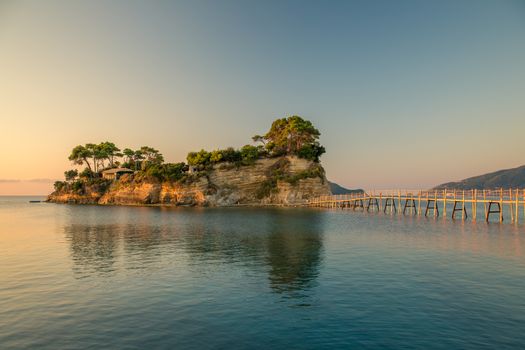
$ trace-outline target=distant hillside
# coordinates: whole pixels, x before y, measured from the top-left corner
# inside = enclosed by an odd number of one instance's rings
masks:
[[[515,168],[502,170],[465,179],[458,182],[451,182],[442,184],[436,187],[436,189],[443,189],[447,188],[452,189],[488,189],[504,187],[505,188],[525,188],[525,165]]]
[[[364,191],[361,189],[348,189],[341,186],[335,183],[328,181],[330,188],[331,191],[333,195],[346,194],[357,193],[361,193]]]

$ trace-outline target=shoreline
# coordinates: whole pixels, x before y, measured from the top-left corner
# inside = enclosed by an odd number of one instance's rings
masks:
[[[161,203],[145,204],[139,203],[135,204],[129,203],[125,204],[111,203],[107,204],[93,203],[72,203],[58,202],[46,199],[41,202],[46,203],[61,205],[86,206],[114,207],[155,207],[178,208],[238,208],[242,207],[249,208],[277,208],[309,208],[309,206],[305,204],[306,205],[294,204],[296,205],[288,204],[271,203],[265,204],[241,204],[219,205],[221,206],[213,205],[191,205],[169,204]]]

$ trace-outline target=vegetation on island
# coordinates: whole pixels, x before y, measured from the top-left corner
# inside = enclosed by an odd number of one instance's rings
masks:
[[[55,190],[71,190],[81,193],[86,185],[95,185],[104,189],[112,182],[103,178],[102,171],[117,168],[126,168],[134,171],[134,180],[166,181],[188,181],[203,175],[215,165],[219,163],[229,163],[233,166],[238,167],[252,165],[260,158],[274,158],[291,155],[318,163],[321,155],[325,152],[325,148],[318,142],[320,133],[311,122],[298,116],[292,116],[275,120],[266,134],[253,136],[252,141],[258,145],[247,144],[239,149],[229,148],[210,151],[202,150],[195,152],[189,152],[186,159],[187,163],[166,163],[162,154],[157,150],[148,146],[144,146],[136,150],[126,148],[122,150],[112,142],[105,141],[98,144],[89,143],[84,145],[78,145],[72,149],[68,159],[84,170],[72,169],[65,172],[65,181],[56,181]],[[319,164],[308,170],[294,176],[286,176],[287,160],[283,158],[268,175],[268,181],[262,187],[260,193],[261,198],[267,195],[276,188],[277,181],[281,180],[294,184],[303,178],[324,176],[324,172]]]
[[[273,193],[278,192],[278,181],[283,181],[295,186],[300,180],[319,177],[324,182],[324,170],[320,164],[314,163],[310,168],[294,174],[290,174],[289,170],[290,162],[287,158],[281,158],[269,168],[267,175],[267,179],[263,182],[257,191],[256,196],[260,199],[267,197]]]
[[[231,147],[223,150],[215,150],[210,152],[203,150],[196,152],[190,152],[187,157],[188,165],[194,167],[198,170],[203,170],[214,164],[222,162],[229,162],[239,165],[250,165],[257,159],[266,157],[270,158],[288,155],[293,155],[316,162],[318,162],[321,155],[325,153],[325,149],[318,141],[320,133],[313,125],[310,121],[305,120],[298,116],[292,116],[290,117],[278,119],[273,122],[269,131],[264,135],[256,135],[252,137],[253,141],[260,144],[256,146],[252,145],[246,145],[237,151]]]

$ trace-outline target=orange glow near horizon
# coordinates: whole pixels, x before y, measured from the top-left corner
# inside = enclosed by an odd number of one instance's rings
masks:
[[[346,3],[337,13],[310,9],[297,19],[294,14],[271,9],[256,16],[249,4],[237,3],[237,11],[228,12],[186,4],[171,4],[114,2],[0,2],[0,119],[3,131],[0,140],[0,195],[44,194],[52,190],[52,179],[62,179],[64,171],[73,167],[66,158],[75,145],[111,141],[122,148],[149,145],[159,150],[169,162],[184,161],[188,152],[203,149],[211,150],[250,143],[252,135],[264,133],[275,118],[296,114],[312,121],[321,132],[321,142],[328,152],[321,159],[330,180],[349,188],[427,188],[443,183],[525,164],[522,133],[525,128],[525,8],[511,2],[478,5],[474,10],[468,3],[454,5],[454,17],[428,10],[424,4],[416,4],[407,12],[377,16],[376,9]],[[49,178],[48,182],[20,181]],[[495,25],[485,25],[488,17]]]

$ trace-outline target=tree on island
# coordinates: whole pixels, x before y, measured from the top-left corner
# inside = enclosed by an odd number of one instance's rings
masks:
[[[81,165],[85,165],[91,173],[96,173],[101,169],[107,168],[105,162],[107,161],[110,168],[114,167],[116,164],[116,158],[123,156],[118,147],[114,143],[106,141],[99,144],[88,143],[84,145],[79,145],[74,147],[68,159],[74,162],[74,164]]]
[[[124,163],[122,164],[124,167],[131,168],[135,170],[139,170],[141,165],[141,163],[144,159],[144,157],[141,151],[139,150],[134,151],[134,150],[127,148],[125,148],[122,152],[124,159]]]
[[[215,150],[211,152],[204,150],[188,153],[187,158],[188,164],[196,170],[203,170],[212,165],[221,162],[230,162],[239,165],[247,165],[252,164],[257,158],[272,157],[276,157],[288,155],[294,155],[306,159],[318,162],[321,155],[325,152],[325,148],[319,144],[318,140],[321,133],[314,127],[312,123],[298,116],[292,116],[290,117],[277,119],[272,124],[270,129],[264,136],[256,135],[252,137],[253,142],[262,142],[260,146],[247,145],[243,146],[240,150],[236,150],[231,147],[223,150]]]
[[[78,170],[74,169],[66,171],[65,170],[64,174],[66,181],[72,181],[76,179],[78,175],[79,175]]]
[[[189,152],[187,156],[187,163],[164,163],[164,157],[157,149],[147,146],[143,146],[136,151],[126,147],[122,150],[112,142],[106,141],[98,144],[90,143],[83,145],[78,145],[72,149],[69,159],[76,165],[86,166],[83,171],[71,170],[65,172],[66,183],[57,182],[56,188],[72,185],[79,187],[81,183],[100,183],[106,181],[100,177],[103,170],[120,166],[135,169],[134,179],[155,178],[162,181],[177,181],[192,177],[188,172],[191,165],[192,171],[198,172],[208,170],[215,164],[223,162],[229,162],[236,166],[247,166],[255,163],[257,159],[278,157],[291,155],[317,162],[322,154],[325,153],[325,148],[319,144],[320,133],[311,122],[298,116],[291,116],[275,120],[266,134],[262,135],[255,135],[251,140],[262,143],[258,146],[246,145],[238,149],[230,147],[209,152],[203,149],[198,152]],[[304,176],[317,176],[316,172],[312,172]]]
[[[125,157],[124,160],[125,163],[131,163],[135,161],[135,156],[136,152],[129,148],[125,148],[122,152],[122,156]]]
[[[115,166],[115,159],[118,157],[122,157],[123,153],[120,153],[120,150],[114,143],[106,141],[101,143],[95,147],[97,154],[97,158],[103,161],[107,160],[111,169]],[[102,161],[102,167],[104,167],[104,163]]]
[[[266,139],[262,136],[257,134],[252,137],[253,142],[261,142],[263,145],[264,147],[266,144]]]
[[[146,164],[162,164],[164,161],[163,155],[157,150],[151,147],[147,146],[142,146],[139,151],[142,158]]]
[[[311,122],[298,116],[292,116],[290,117],[278,119],[273,122],[269,131],[264,136],[256,135],[252,138],[255,142],[262,142],[263,146],[274,156],[285,155],[296,155],[302,158],[318,161],[320,156],[325,153],[325,148],[319,144],[318,140],[320,135],[319,130],[315,128]]]
[[[93,169],[90,163],[90,159],[93,158],[93,153],[91,147],[87,147],[88,145],[83,146],[81,145],[77,145],[79,146],[74,147],[68,159],[72,161],[73,161],[74,164],[81,165],[85,164],[91,173],[92,171],[93,173]]]

